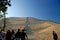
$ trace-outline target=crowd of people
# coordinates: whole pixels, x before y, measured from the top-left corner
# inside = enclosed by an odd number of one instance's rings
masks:
[[[28,39],[26,32],[24,32],[24,28],[21,32],[19,28],[17,32],[16,33],[13,29],[12,31],[8,30],[7,31],[6,33],[2,32],[1,28],[0,31],[0,40],[27,40],[25,39],[29,40]]]
[[[24,29],[20,30],[19,28],[17,31],[16,33],[14,30],[10,31],[12,30],[7,30],[7,32],[5,34],[0,28],[0,40],[28,40],[27,34],[26,33]],[[53,38],[54,40],[58,40],[58,36],[54,30],[53,32]]]

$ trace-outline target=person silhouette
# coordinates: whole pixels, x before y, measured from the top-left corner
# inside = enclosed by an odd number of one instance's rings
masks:
[[[0,40],[3,40],[4,36],[4,32],[3,34],[2,29],[0,29]]]
[[[9,29],[6,34],[6,40],[11,40],[11,37],[12,35]]]
[[[21,34],[20,29],[18,29],[17,33],[15,35],[16,40],[20,40]]]
[[[11,39],[14,40],[15,38],[15,33],[13,29],[11,33],[12,33],[12,35]]]
[[[53,32],[53,38],[54,40],[58,40],[58,37],[56,33],[55,32],[54,30]]]
[[[29,40],[28,39],[26,32],[24,32],[24,28],[21,33],[21,40],[27,40],[25,39]]]

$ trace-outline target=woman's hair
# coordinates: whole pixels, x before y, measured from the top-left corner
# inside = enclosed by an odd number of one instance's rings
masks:
[[[11,33],[10,30],[7,30],[7,33]]]

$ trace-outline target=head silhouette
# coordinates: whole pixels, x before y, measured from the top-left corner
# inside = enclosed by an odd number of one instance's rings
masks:
[[[20,29],[18,29],[18,32],[20,32]]]
[[[14,34],[14,30],[12,30],[12,34]]]
[[[57,32],[53,31],[53,35],[57,34],[55,33]]]
[[[55,33],[55,31],[52,32]]]
[[[10,30],[8,30],[7,33],[10,33]]]
[[[22,33],[23,32],[26,30],[22,29]]]

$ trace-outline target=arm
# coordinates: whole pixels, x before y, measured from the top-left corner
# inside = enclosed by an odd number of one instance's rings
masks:
[[[26,39],[28,40],[28,37],[26,33]]]

